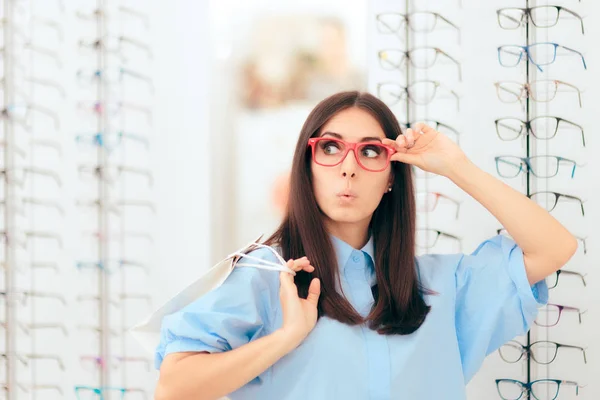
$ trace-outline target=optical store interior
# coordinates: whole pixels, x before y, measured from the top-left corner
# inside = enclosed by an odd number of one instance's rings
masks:
[[[599,1],[593,0],[103,0],[0,0],[2,118],[0,122],[0,234],[0,399],[21,400],[181,399],[218,397],[159,397],[156,390],[165,372],[157,369],[158,315],[173,314],[207,290],[208,270],[249,243],[272,236],[287,215],[289,200],[307,194],[290,193],[292,166],[299,135],[311,111],[325,98],[339,92],[355,90],[373,95],[391,109],[403,132],[420,121],[452,140],[477,167],[531,199],[564,226],[577,241],[577,249],[566,264],[545,278],[549,296],[525,331],[487,354],[476,374],[464,384],[467,400],[600,399],[600,167],[597,107],[600,101]],[[511,237],[503,225],[480,203],[449,178],[414,168],[412,179],[416,201],[416,255],[473,253],[482,242],[497,235]],[[399,399],[454,400],[458,397],[415,397],[399,391],[380,397],[313,397],[309,400]],[[294,399],[307,397],[239,393],[222,399]],[[148,322],[153,317],[153,336],[135,335],[135,327]],[[424,369],[421,380],[432,387],[444,381]],[[331,385],[344,385],[336,371],[331,371]],[[234,379],[238,371],[227,370],[223,379]],[[349,355],[363,350],[348,348]]]

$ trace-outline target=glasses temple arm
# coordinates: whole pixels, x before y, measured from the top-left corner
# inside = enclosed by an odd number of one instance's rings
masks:
[[[582,322],[582,315],[588,311],[586,310],[582,311],[578,310],[578,316],[580,325]]]
[[[520,99],[522,97],[520,93],[517,93],[504,87],[500,88],[500,82],[497,82],[495,85],[499,91],[500,89],[504,91],[505,91],[514,95]]]
[[[461,43],[461,32],[459,27],[452,22],[446,18],[439,14],[435,13],[437,16],[439,18],[451,26],[456,29],[458,36],[458,41],[460,45]]]
[[[559,11],[563,11],[568,13],[580,20],[581,26],[582,34],[585,35],[584,25],[582,16],[569,9],[562,7],[561,8],[560,6]]]
[[[560,45],[557,45],[561,47],[562,47],[567,50],[568,50],[577,54],[581,57],[583,63],[584,69],[587,69],[587,65],[584,57],[582,53],[576,50],[569,47],[564,46]]]
[[[567,120],[563,118],[557,118],[559,122],[562,121],[574,126],[580,130],[581,130],[583,146],[584,147],[586,146],[585,141],[584,130],[582,126],[578,124],[571,121]],[[558,128],[558,123],[557,126]]]
[[[457,93],[453,90],[449,90],[456,99],[457,105],[457,111],[460,111],[460,98]]]
[[[576,86],[566,82],[558,80],[554,80],[557,84],[561,84],[565,86],[567,86],[573,89],[577,92],[578,96],[578,99],[580,107],[582,107],[581,92],[581,90]]]
[[[449,59],[454,63],[457,65],[459,76],[459,80],[462,81],[462,67],[460,62],[456,59],[444,51],[438,48],[435,49],[440,53]]]
[[[513,16],[506,14],[501,15],[506,19],[511,20],[516,23],[520,26],[522,23],[522,21],[518,20],[517,19],[512,17]],[[501,13],[507,9],[500,9],[496,11],[499,17]]]

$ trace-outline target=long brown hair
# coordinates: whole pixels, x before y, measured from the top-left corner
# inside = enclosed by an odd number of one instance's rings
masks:
[[[325,315],[344,323],[354,325],[368,322],[369,326],[382,334],[410,334],[420,327],[430,309],[423,299],[423,291],[418,282],[415,261],[415,232],[416,206],[410,166],[399,162],[392,162],[393,183],[391,192],[385,194],[374,212],[370,225],[370,230],[374,240],[376,284],[372,289],[376,303],[366,318],[362,317],[336,289],[336,282],[339,278],[335,251],[314,194],[311,170],[311,153],[307,144],[308,139],[319,135],[321,129],[328,120],[341,111],[353,107],[365,110],[377,120],[388,138],[395,140],[401,132],[399,124],[391,110],[381,101],[370,94],[352,91],[338,93],[323,100],[313,109],[303,126],[296,146],[291,173],[290,190],[286,214],[278,230],[264,243],[280,246],[284,259],[295,259],[307,256],[316,270],[311,274],[302,271],[296,274],[295,280],[300,296],[305,298],[308,293],[308,287],[313,277],[321,279],[321,293],[318,306],[319,316]]]

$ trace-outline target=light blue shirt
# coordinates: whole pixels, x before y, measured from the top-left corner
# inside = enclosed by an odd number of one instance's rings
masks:
[[[486,356],[514,337],[526,333],[537,315],[538,307],[547,302],[548,289],[544,280],[531,287],[528,282],[521,249],[508,237],[496,236],[484,242],[470,255],[459,254],[425,255],[417,257],[418,276],[423,286],[437,293],[423,296],[431,310],[422,326],[411,335],[381,335],[365,326],[349,326],[327,317],[320,318],[313,330],[299,346],[253,380],[230,395],[230,399],[291,400],[338,400],[436,399],[453,400],[465,399],[465,385],[479,369]],[[156,351],[156,367],[159,368],[166,354],[185,351],[221,352],[233,349],[273,332],[283,324],[279,298],[279,272],[249,267],[235,268],[223,285],[163,320],[161,339]],[[332,236],[344,294],[359,313],[366,316],[374,303],[371,288],[375,283],[373,239],[358,251],[339,239]],[[251,255],[275,262],[275,257],[265,249],[257,249]]]

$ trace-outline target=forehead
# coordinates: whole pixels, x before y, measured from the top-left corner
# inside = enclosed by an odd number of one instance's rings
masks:
[[[378,121],[366,111],[355,107],[351,107],[338,113],[329,120],[321,129],[321,134],[328,131],[337,133],[343,136],[344,139],[348,140],[350,139],[359,140],[364,137],[375,137],[386,138],[385,134]]]

